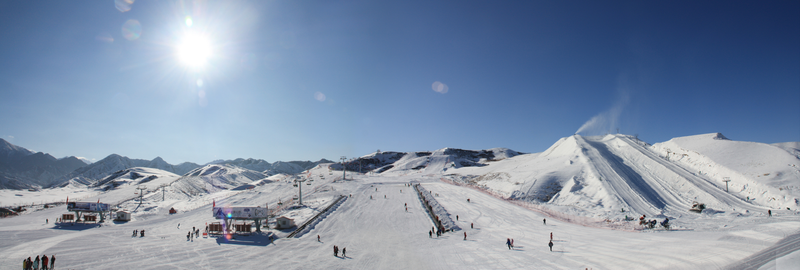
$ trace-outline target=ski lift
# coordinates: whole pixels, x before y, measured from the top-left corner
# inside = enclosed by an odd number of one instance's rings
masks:
[[[279,200],[279,201],[278,205],[281,206],[284,204]]]
[[[311,185],[311,182],[307,182],[307,185]]]
[[[294,187],[298,187],[298,184],[296,183],[293,184]]]

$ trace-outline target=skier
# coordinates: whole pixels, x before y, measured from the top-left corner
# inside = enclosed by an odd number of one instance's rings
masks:
[[[321,242],[320,237],[320,235],[318,235],[318,242]]]
[[[38,267],[40,262],[40,258],[37,254],[37,256],[34,261],[33,264],[33,268],[34,270],[38,270]]]
[[[514,240],[512,237],[511,242],[512,248],[514,245]]]
[[[432,238],[432,233],[433,235],[432,231],[429,230],[429,238]]]
[[[507,242],[506,243],[507,245],[509,250],[513,249],[512,248],[511,242],[510,238],[507,238]]]
[[[342,249],[342,257],[347,257],[346,254],[346,247]]]
[[[405,209],[406,212],[409,212],[407,210],[407,206]]]
[[[46,219],[46,224],[50,223],[49,222],[49,219]]]
[[[189,241],[190,240],[191,232],[189,233],[187,233],[187,241]]]
[[[43,255],[42,258],[41,263],[42,261],[42,265],[41,269],[43,270],[47,270],[48,262],[48,257],[45,255]]]
[[[552,242],[553,238],[553,234],[551,231],[550,235],[550,239]]]
[[[771,217],[771,210],[768,210],[768,216]]]
[[[469,197],[467,200],[468,204],[470,201]]]
[[[50,269],[54,269],[55,257],[54,255],[51,255],[50,264]]]
[[[550,249],[551,252],[552,250],[552,248],[554,244],[553,244],[552,240],[551,240],[548,245]]]
[[[370,195],[370,199],[373,199],[372,196],[373,195]]]
[[[337,257],[338,257],[338,248],[335,244],[333,248],[334,252],[334,256]]]
[[[458,219],[458,214],[457,216],[456,214],[457,222],[459,218]]]
[[[466,232],[464,232],[464,240],[466,240],[467,236]]]
[[[196,229],[195,233],[195,237],[198,238],[199,238],[199,229],[200,228]]]
[[[404,205],[407,209],[407,203],[404,203]]]
[[[132,236],[133,237],[137,236],[137,230],[134,230]]]
[[[470,224],[471,229],[475,228],[473,227],[473,223]]]
[[[27,270],[28,268],[27,263],[27,259],[23,259],[23,270]]]
[[[144,237],[145,235],[145,230],[144,229],[140,231],[140,237]]]
[[[543,219],[543,224],[546,225],[546,218]]]
[[[178,223],[177,227],[179,230],[180,226],[180,223]]]

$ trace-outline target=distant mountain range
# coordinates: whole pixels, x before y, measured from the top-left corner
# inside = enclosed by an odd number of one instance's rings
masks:
[[[57,182],[59,177],[71,172],[88,164],[73,156],[58,159],[46,153],[40,152],[34,152],[25,148],[14,145],[0,138],[0,189],[25,189],[51,185]]]
[[[63,186],[72,182],[90,185],[99,181],[116,172],[137,167],[154,168],[181,175],[204,166],[186,161],[177,165],[169,164],[158,156],[152,160],[133,159],[116,154],[112,154],[99,161],[89,164],[74,156],[58,159],[46,153],[32,151],[0,139],[0,189],[36,189]],[[315,162],[309,161],[295,161],[270,163],[260,159],[247,159],[240,158],[233,160],[218,160],[209,164],[229,165],[260,172],[268,176],[281,173],[286,174],[296,174],[322,163],[333,163],[325,158]]]

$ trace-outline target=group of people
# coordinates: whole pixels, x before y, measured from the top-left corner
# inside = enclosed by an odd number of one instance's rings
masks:
[[[337,257],[338,257],[339,247],[335,245],[333,246],[334,256]],[[346,254],[346,247],[342,249],[342,257],[347,257]]]
[[[438,228],[432,227],[432,228],[429,232],[429,237],[432,238],[432,234],[433,236],[434,232],[437,236],[437,238],[442,235],[447,230],[443,228],[445,227]]]
[[[132,236],[132,237],[136,237],[138,234],[140,237],[144,237],[145,235],[145,231],[143,228],[141,231],[137,230],[134,230]]]
[[[187,233],[187,241],[193,241],[193,238],[199,238],[200,233],[199,228],[197,228],[193,227],[192,230]]]
[[[639,225],[650,228],[651,229],[655,228],[656,224],[658,224],[657,220],[653,219],[654,220],[646,220],[646,215],[642,215],[639,219],[640,220]],[[666,219],[660,223],[664,228],[668,230],[670,226],[668,218],[664,218]]]
[[[23,269],[28,270],[39,270],[54,269],[55,259],[56,259],[53,254],[49,260],[46,255],[42,255],[40,260],[40,256],[38,256],[32,261],[30,256],[26,259],[23,259]],[[41,262],[41,268],[39,267]]]

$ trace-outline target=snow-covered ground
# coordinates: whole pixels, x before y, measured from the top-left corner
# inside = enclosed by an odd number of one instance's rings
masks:
[[[326,190],[322,193],[352,196],[332,213],[319,222],[312,231],[299,238],[282,238],[271,243],[266,235],[278,232],[273,230],[261,235],[241,236],[228,240],[224,238],[198,238],[187,242],[185,235],[191,226],[202,227],[213,220],[209,204],[197,200],[199,207],[172,215],[163,212],[134,214],[134,220],[126,223],[109,222],[101,227],[90,225],[61,226],[52,224],[52,220],[65,211],[64,207],[40,210],[17,217],[0,220],[0,251],[3,269],[15,268],[21,259],[40,254],[56,254],[58,267],[74,269],[153,269],[170,268],[243,269],[280,267],[294,269],[344,268],[349,269],[509,269],[531,268],[562,269],[590,268],[597,269],[713,269],[727,266],[774,245],[789,235],[797,236],[800,220],[796,215],[776,215],[772,217],[745,217],[740,221],[730,217],[709,217],[705,222],[717,223],[717,228],[698,230],[688,228],[671,231],[622,231],[581,226],[550,219],[543,225],[545,216],[474,189],[442,183],[437,178],[357,176],[355,180],[324,183]],[[462,229],[437,238],[428,236],[432,223],[415,193],[405,184],[412,181],[421,182],[426,189],[438,194],[437,200],[452,215],[458,215],[457,225]],[[224,201],[236,205],[259,205],[296,191],[289,183],[276,182],[229,195]],[[773,269],[797,262],[799,245],[796,241],[783,249],[795,252],[777,259],[769,256],[756,260],[759,266]],[[332,257],[333,244],[347,249],[347,257]],[[146,229],[147,237],[131,237],[131,231]],[[509,250],[505,245],[506,238],[514,238],[515,250]],[[552,231],[555,245],[552,252],[546,247]],[[164,201],[159,207],[166,208],[174,202]],[[50,218],[51,224],[44,224],[44,218]],[[309,200],[320,194],[311,193]]]
[[[800,216],[791,201],[800,183],[793,170],[792,152],[776,146],[723,141],[715,148],[697,141],[720,140],[714,133],[680,138],[652,146],[620,134],[601,137],[568,136],[543,153],[501,156],[480,162],[481,166],[459,167],[448,149],[400,157],[392,168],[380,174],[347,172],[347,180],[342,180],[341,171],[331,171],[323,164],[299,175],[275,175],[265,178],[237,168],[206,166],[182,177],[161,170],[138,168],[113,180],[117,184],[88,188],[77,185],[39,191],[0,191],[2,205],[26,205],[71,200],[107,202],[132,212],[132,221],[97,224],[52,224],[66,209],[62,204],[53,208],[34,207],[17,217],[0,219],[0,269],[18,268],[22,258],[56,254],[59,269],[153,269],[174,268],[197,269],[256,269],[271,268],[307,269],[754,269],[796,269],[800,262]],[[284,238],[292,231],[269,229],[248,236],[197,238],[187,241],[186,234],[192,228],[216,221],[211,213],[211,205],[262,206],[275,210],[277,215],[293,218],[298,226],[327,207],[340,195],[348,198],[319,219],[297,238]],[[450,217],[456,229],[439,237],[428,235],[434,223],[410,183],[420,183],[438,202],[436,215]],[[673,230],[643,229],[634,221],[625,221],[623,216],[636,217],[643,214],[660,220],[669,216]],[[748,153],[762,153],[779,158],[784,166],[721,154],[719,150],[732,147]],[[315,179],[302,184],[304,206],[297,206],[297,189],[291,182],[300,177]],[[700,214],[687,211],[693,200],[705,202],[710,209]],[[149,187],[141,205],[134,194],[140,185]],[[726,193],[719,177],[730,177],[734,189]],[[346,256],[333,257],[333,245],[348,249]],[[146,237],[131,237],[132,230],[146,230]],[[513,251],[504,245],[508,238],[515,240]],[[554,246],[551,252],[547,246],[552,232]],[[702,174],[693,166],[706,166]],[[158,176],[142,184],[148,175]],[[179,213],[169,215],[170,207]]]

